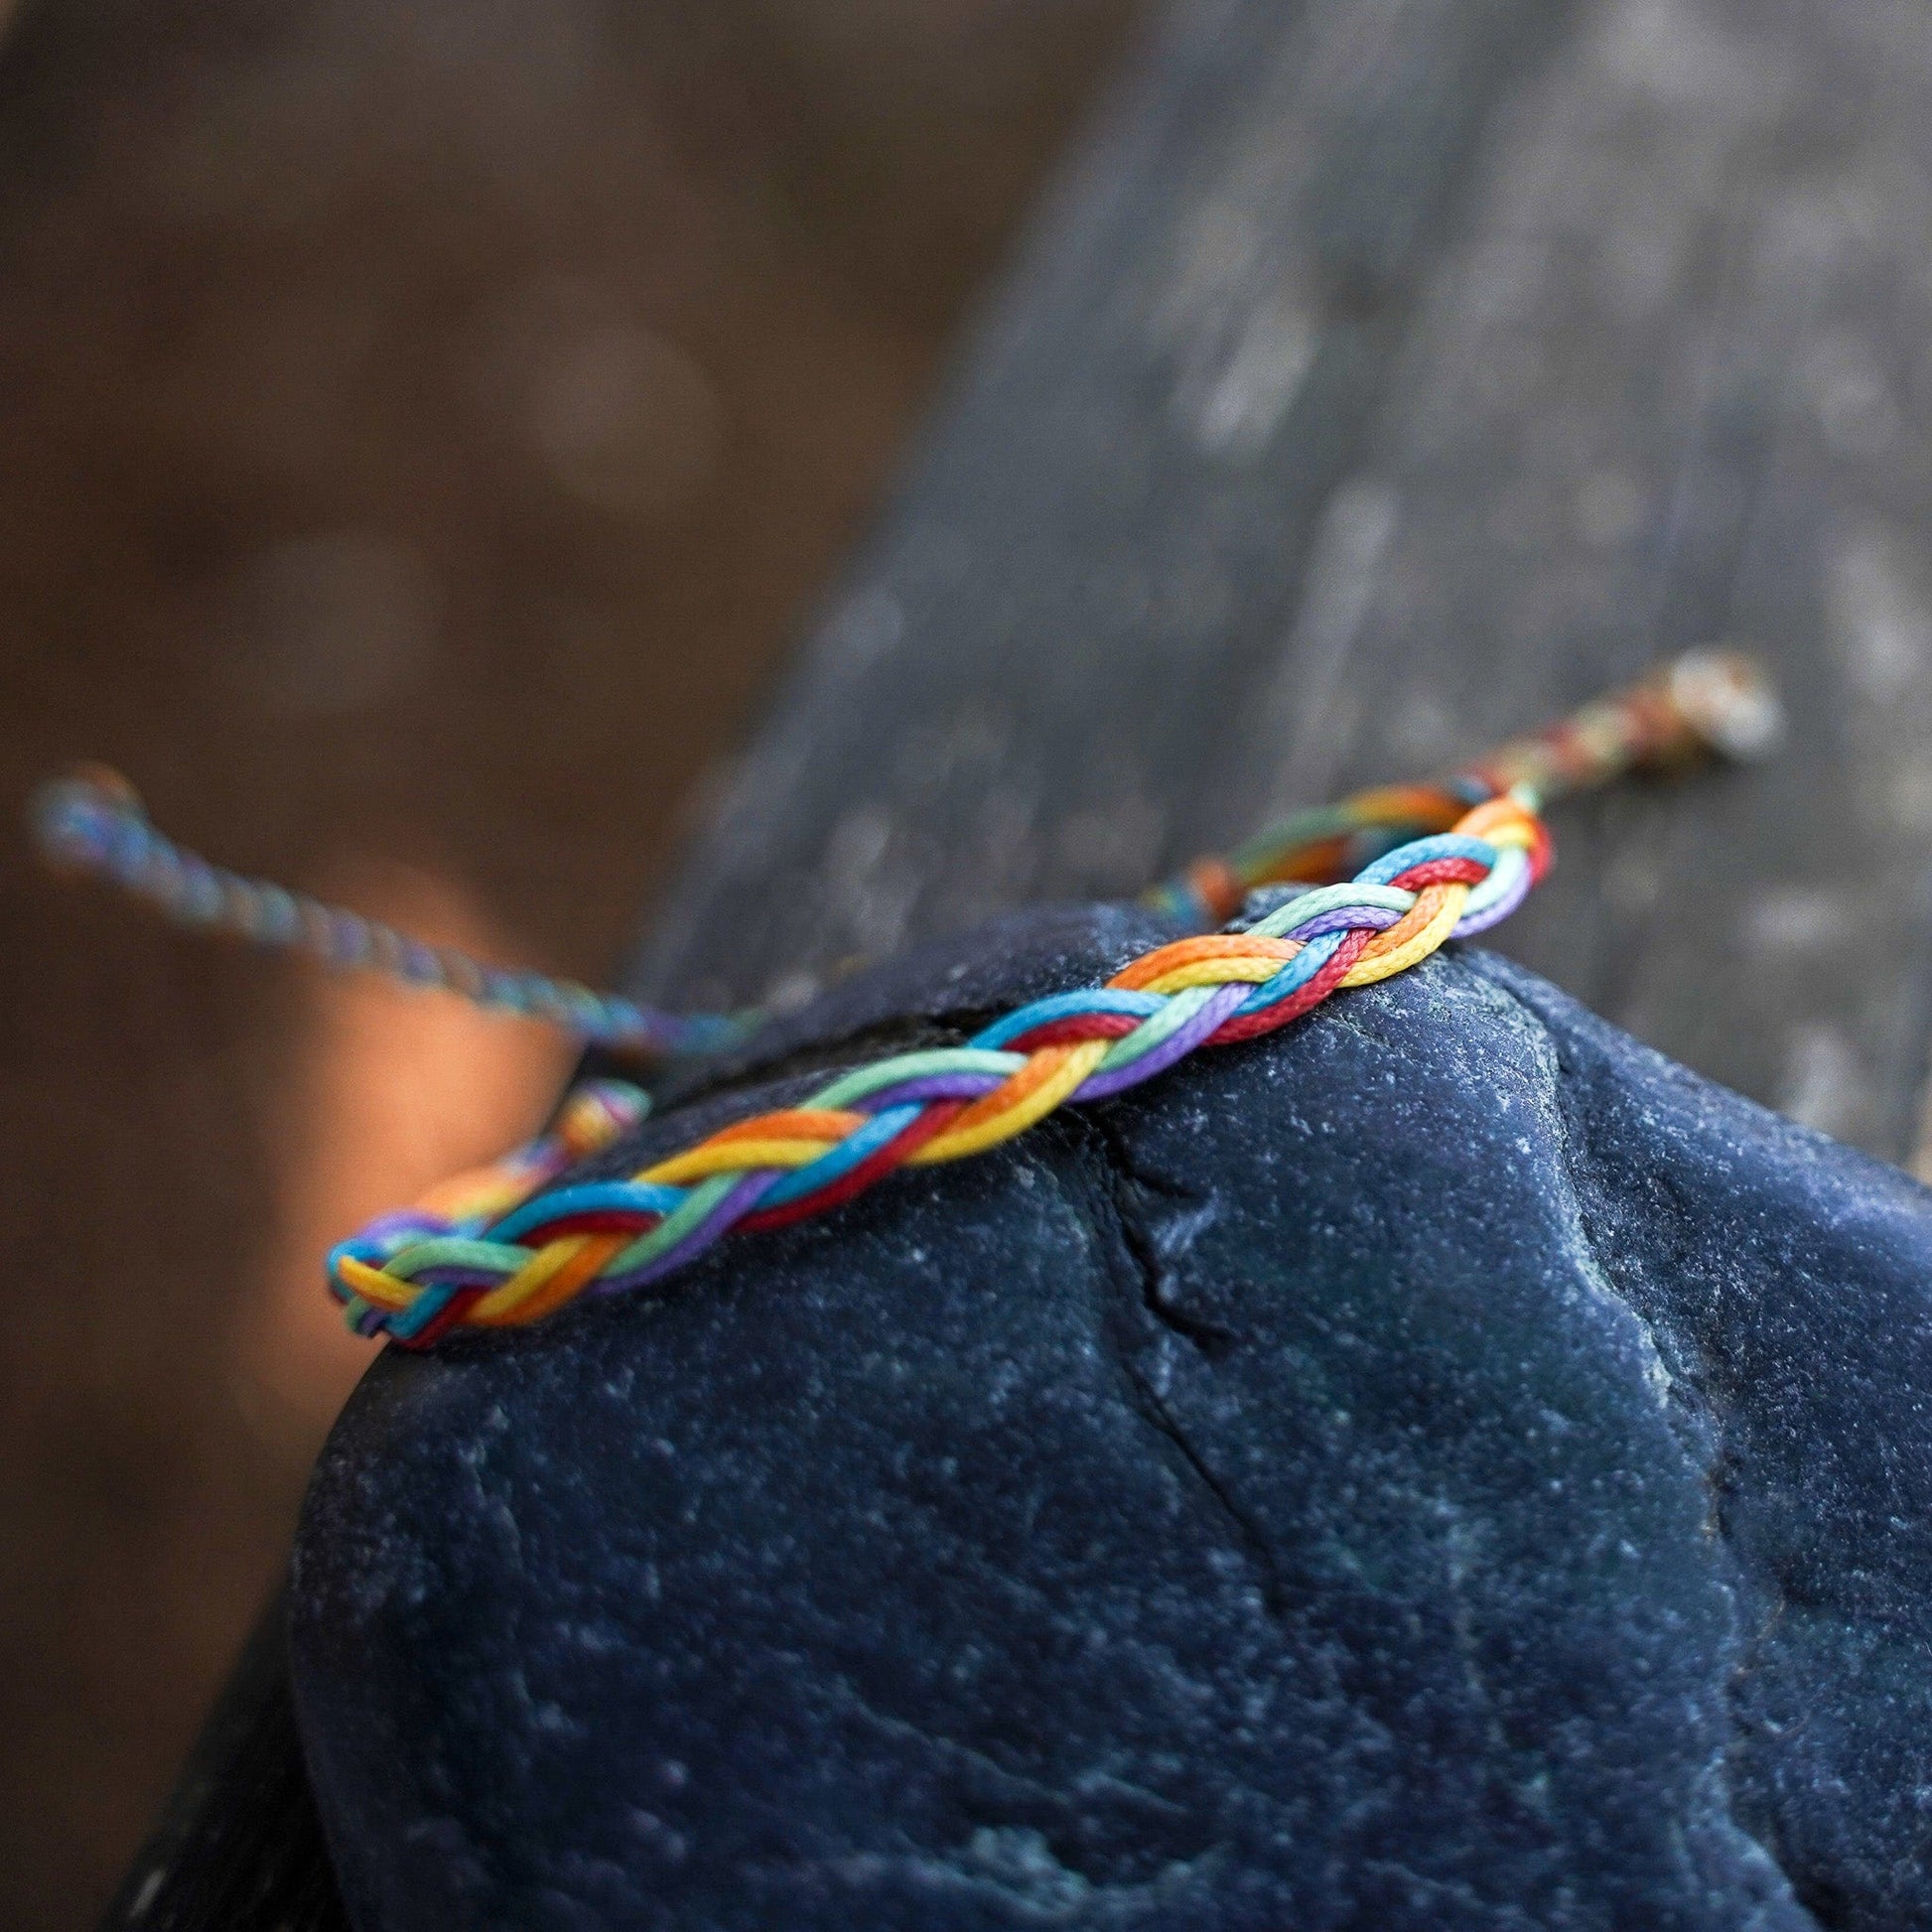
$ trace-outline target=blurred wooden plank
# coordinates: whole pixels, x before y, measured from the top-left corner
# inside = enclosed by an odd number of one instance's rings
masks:
[[[1378,505],[1386,540],[1329,603],[1346,605],[1349,627],[1325,686],[1306,661],[1289,669],[1245,754],[1258,791],[1299,797],[1433,763],[1478,743],[1491,716],[1548,713],[1653,657],[1717,635],[1747,639],[1771,661],[1792,703],[1793,742],[1772,765],[1688,789],[1625,793],[1562,815],[1560,874],[1497,941],[1622,1025],[1703,1071],[1841,1137],[1896,1160],[1911,1150],[1923,1066],[1927,932],[1919,884],[1932,866],[1932,570],[1924,251],[1932,226],[1932,48],[1900,10],[1868,0],[1828,8],[1698,0],[1592,6],[1500,122],[1351,488]]]
[[[801,990],[811,977],[1034,897],[1123,895],[1279,807],[1449,761],[1702,638],[1739,635],[1766,653],[1793,699],[1794,744],[1775,766],[1679,791],[1622,793],[1565,812],[1559,878],[1498,942],[1673,1055],[1843,1138],[1901,1159],[1918,1113],[1928,933],[1915,887],[1932,862],[1932,529],[1925,260],[1932,216],[1932,43],[1892,0],[1820,8],[1737,0],[1598,0],[1566,8],[1365,0],[1306,10],[1240,0],[1185,7],[1052,205],[883,529],[853,570],[651,932],[634,983],[659,997],[720,1004]]]
[[[1496,104],[1526,83],[1568,10],[1539,0],[1344,0],[1318,7],[1224,0],[1181,6],[1049,204],[892,508],[780,695],[724,809],[653,924],[635,984],[681,1002],[733,1004],[1031,898],[1128,894],[1236,823],[1252,801],[1229,782],[1243,719],[1284,661],[1325,507],[1358,465]]]

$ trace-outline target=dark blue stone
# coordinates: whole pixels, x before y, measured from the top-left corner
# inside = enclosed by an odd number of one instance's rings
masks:
[[[992,1157],[896,1178],[820,1223],[732,1242],[662,1292],[571,1311],[542,1328],[379,1361],[320,1462],[299,1538],[292,1644],[305,1742],[346,1898],[362,1932],[456,1928],[1124,1929],[1307,1932],[1329,1928],[1905,1928],[1932,1913],[1932,1212],[1913,1182],[1689,1076],[1497,959],[1467,953],[1338,1000],[1283,1036],[1200,1056],[1134,1097],[1057,1119]],[[882,971],[791,1023],[769,1074],[649,1126],[610,1167],[802,1088],[798,1065],[838,1063],[840,1038],[933,1037],[971,1009],[1103,973],[1160,929],[1114,911]]]

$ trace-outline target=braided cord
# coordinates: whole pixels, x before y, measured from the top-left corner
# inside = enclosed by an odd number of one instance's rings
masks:
[[[329,1282],[356,1331],[424,1347],[457,1325],[507,1326],[533,1321],[583,1293],[613,1294],[656,1282],[695,1259],[733,1229],[771,1228],[839,1205],[897,1169],[956,1161],[1006,1143],[1060,1106],[1095,1102],[1129,1090],[1201,1048],[1256,1037],[1288,1025],[1342,988],[1368,984],[1413,967],[1452,936],[1470,936],[1508,915],[1548,867],[1552,848],[1525,789],[1463,811],[1449,831],[1408,842],[1370,864],[1351,882],[1304,891],[1246,931],[1180,939],[1139,957],[1102,986],[1040,999],[999,1020],[961,1046],[898,1054],[839,1075],[801,1104],[736,1123],[624,1178],[569,1184],[501,1212],[509,1189],[496,1171],[358,1234],[329,1255]]]

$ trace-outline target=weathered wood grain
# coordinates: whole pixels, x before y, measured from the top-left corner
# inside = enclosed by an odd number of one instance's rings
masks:
[[[1565,8],[1376,0],[1302,10],[1258,3],[1184,7],[1048,210],[879,536],[855,565],[644,947],[634,983],[691,1003],[760,999],[1026,898],[1124,894],[1280,807],[1449,761],[1703,638],[1738,636],[1766,654],[1793,701],[1792,747],[1767,770],[1599,800],[1565,811],[1560,876],[1499,942],[1639,1035],[1714,1076],[1879,1154],[1910,1154],[1922,1065],[1926,928],[1916,886],[1932,856],[1932,549],[1927,548],[1927,243],[1932,227],[1932,50],[1919,11],[1891,0],[1763,7],[1736,0],[1629,0]]]
[[[1247,1],[1181,7],[1048,206],[893,506],[781,693],[727,804],[654,923],[636,983],[669,998],[738,1004],[1030,898],[1128,894],[1245,817],[1241,726],[1285,661],[1326,508],[1357,468],[1496,103],[1526,83],[1565,10],[1526,0],[1361,0],[1310,9]]]

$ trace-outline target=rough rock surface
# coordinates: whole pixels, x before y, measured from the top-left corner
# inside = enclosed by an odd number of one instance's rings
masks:
[[[1053,1123],[988,1159],[895,1180],[823,1222],[732,1243],[661,1293],[574,1311],[539,1330],[379,1361],[320,1463],[299,1539],[292,1643],[306,1744],[347,1900],[362,1932],[458,1928],[1115,1929],[1300,1932],[1330,1928],[1904,1928],[1932,1917],[1932,1197],[1903,1177],[1687,1075],[1497,959],[1467,953],[1339,1000],[1284,1036],[1196,1058],[1141,1095]],[[1010,928],[978,951],[888,968],[790,1025],[782,1079],[694,1101],[719,1119],[796,1089],[796,1067],[898,1012],[939,1017],[1109,968],[1154,930],[1118,912]],[[659,1121],[624,1156],[681,1130]]]

